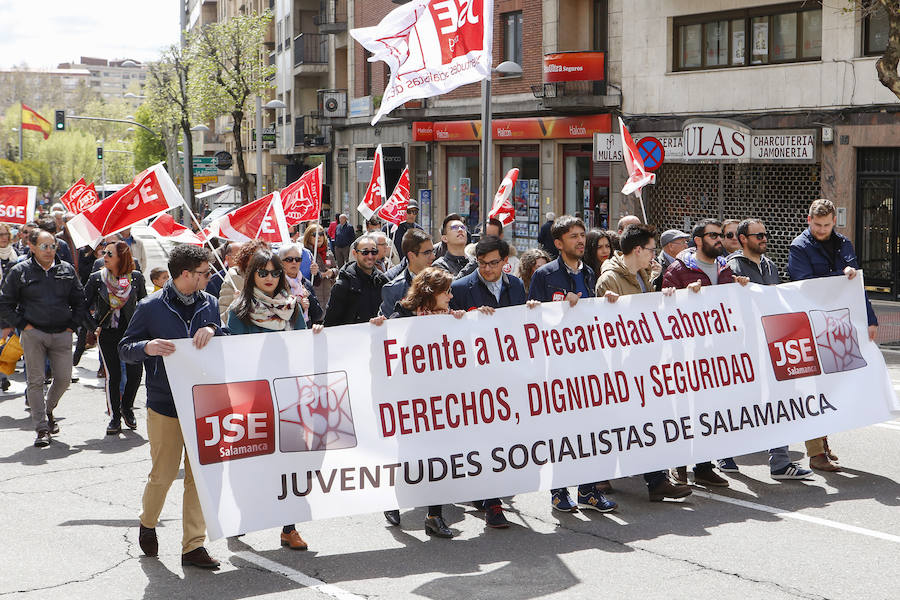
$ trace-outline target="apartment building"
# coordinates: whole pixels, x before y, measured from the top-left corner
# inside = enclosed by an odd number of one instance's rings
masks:
[[[697,0],[638,0],[623,3],[615,20],[623,25],[621,81],[625,119],[635,137],[653,136],[662,141],[667,155],[657,174],[658,181],[643,194],[651,221],[661,227],[686,229],[701,216],[717,216],[726,218],[763,217],[770,233],[769,253],[783,269],[790,241],[804,226],[808,204],[819,196],[832,199],[838,207],[838,231],[853,239],[870,289],[897,298],[900,263],[900,233],[895,199],[900,191],[900,124],[897,117],[898,99],[878,82],[874,64],[887,42],[887,21],[884,14],[864,15],[844,11],[843,3]]]
[[[145,66],[138,61],[130,59],[121,59],[111,60],[81,56],[78,62],[58,64],[57,71],[73,70],[78,72],[89,71],[89,84],[92,90],[98,93],[105,99],[123,98],[129,92],[139,95],[146,81],[146,73]],[[134,100],[135,104],[139,104],[139,100]]]

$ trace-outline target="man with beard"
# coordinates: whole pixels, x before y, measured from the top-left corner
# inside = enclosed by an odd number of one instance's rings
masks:
[[[696,247],[683,250],[666,271],[663,277],[663,287],[688,288],[697,293],[704,286],[737,282],[744,286],[748,281],[747,277],[735,277],[724,257],[726,252],[722,240],[722,222],[712,219],[703,219],[696,224],[692,231],[693,239]],[[727,487],[729,481],[714,473],[712,462],[704,462],[694,466],[694,482],[708,486]],[[726,472],[737,472],[737,466],[732,457],[718,461],[720,469]],[[671,472],[676,483],[687,484],[686,467],[678,467]]]
[[[764,223],[757,219],[746,219],[737,226],[736,233],[742,249],[728,256],[728,265],[736,276],[747,276],[750,281],[763,285],[776,285],[781,282],[777,268],[768,257],[764,256],[767,246],[767,231]],[[790,461],[787,445],[769,450],[769,462],[771,478],[778,480],[797,480],[808,479],[813,472]]]
[[[579,218],[564,214],[555,220],[551,228],[551,234],[555,246],[559,254],[559,258],[537,269],[531,279],[528,299],[542,302],[559,301],[567,301],[571,306],[575,306],[581,297],[594,297],[596,277],[592,269],[582,262],[585,250],[586,232],[584,224]],[[599,487],[601,483],[608,485],[608,481],[578,485],[578,508],[592,509],[602,512],[608,512],[616,509],[618,504],[607,499]],[[551,490],[551,508],[565,512],[573,512],[577,509],[565,487]]]

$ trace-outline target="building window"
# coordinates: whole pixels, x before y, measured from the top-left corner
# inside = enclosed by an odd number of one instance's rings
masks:
[[[504,61],[511,61],[521,65],[522,61],[522,11],[502,14],[503,32],[503,57]]]
[[[801,2],[773,6],[676,18],[674,22],[675,71],[807,61],[821,59],[822,33],[822,8],[818,3]]]
[[[889,39],[889,23],[888,16],[883,6],[877,2],[869,2],[866,8],[867,13],[864,18],[863,23],[863,53],[866,55],[880,55],[884,53],[887,47]]]

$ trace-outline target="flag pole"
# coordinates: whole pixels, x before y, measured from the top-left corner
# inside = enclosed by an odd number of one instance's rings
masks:
[[[22,104],[20,101],[20,126],[18,131],[19,149],[18,158],[19,156],[19,163],[23,162],[23,113],[24,109]]]
[[[212,246],[208,236],[203,235],[203,241],[209,248],[213,257],[222,269],[224,274],[223,277],[227,279],[234,289],[236,293],[240,293],[231,276],[229,270]],[[194,214],[182,196],[182,198],[184,207],[193,222],[198,227],[198,231],[202,236],[202,228],[200,224],[197,220]]]

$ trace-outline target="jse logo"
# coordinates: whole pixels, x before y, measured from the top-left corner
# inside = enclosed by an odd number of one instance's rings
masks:
[[[199,385],[193,388],[196,430],[200,463],[207,464],[275,453],[274,408],[268,381],[255,381],[221,384]]]
[[[442,64],[449,64],[455,57],[464,56],[473,51],[479,51],[483,49],[483,42],[484,26],[481,18],[483,6],[483,0],[440,0],[429,4],[429,9],[440,41]]]
[[[761,317],[776,380],[781,381],[795,378],[819,375],[821,371],[811,326],[806,313],[800,312]]]

